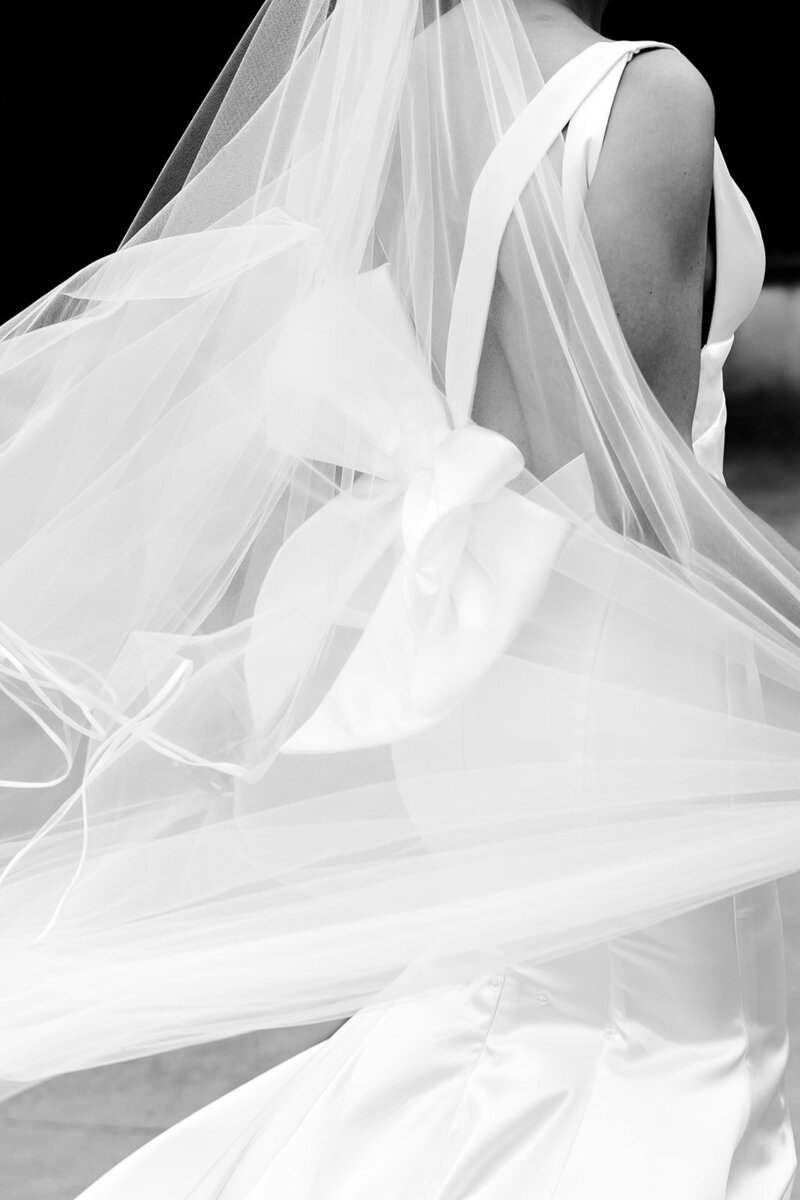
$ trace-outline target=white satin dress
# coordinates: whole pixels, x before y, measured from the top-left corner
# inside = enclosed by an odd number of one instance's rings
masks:
[[[161,1135],[90,1187],[83,1200],[262,1200],[711,1200],[786,1200],[791,1190],[797,1160],[784,1088],[788,1051],[783,937],[777,885],[767,884],[602,945],[536,967],[519,963],[503,973],[437,994],[358,1014],[328,1039],[249,1082]],[[763,277],[764,250],[755,219],[717,149],[714,173],[716,288],[693,431],[695,455],[721,479],[725,417],[722,369],[736,329],[756,301]],[[563,168],[565,205],[582,203],[595,169],[619,80],[632,54],[654,43],[607,43],[612,69],[574,113],[567,131]],[[730,699],[747,713],[748,694]]]

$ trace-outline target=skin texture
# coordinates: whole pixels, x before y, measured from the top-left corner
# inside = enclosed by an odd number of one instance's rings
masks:
[[[626,338],[639,367],[684,440],[691,446],[692,421],[698,392],[714,145],[714,103],[707,84],[687,60],[672,50],[657,49],[635,56],[622,77],[599,163],[587,200],[587,213],[605,278]]]
[[[677,51],[656,49],[638,54],[626,68],[613,108],[603,149],[587,200],[587,213],[602,269],[626,340],[652,391],[688,445],[699,382],[704,300],[713,295],[714,269],[707,231],[712,192],[714,104],[710,89],[698,71]],[[520,18],[536,47],[537,61],[545,80],[582,49],[602,38],[599,27],[608,0],[516,0]],[[773,547],[800,571],[800,552],[712,476],[708,476]]]
[[[699,381],[704,301],[713,285],[708,236],[714,149],[714,101],[705,79],[680,53],[669,49],[655,49],[638,54],[624,70],[599,162],[587,199],[587,214],[605,279],[628,345],[648,384],[689,447]],[[519,15],[537,50],[537,60],[546,79],[578,52],[597,40],[605,0],[519,0]]]

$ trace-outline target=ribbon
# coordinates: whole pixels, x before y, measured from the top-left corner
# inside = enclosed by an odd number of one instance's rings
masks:
[[[503,435],[471,423],[449,432],[414,472],[394,519],[403,554],[356,646],[318,708],[282,746],[282,753],[323,753],[384,744],[420,732],[437,722],[462,699],[472,684],[493,665],[520,630],[547,586],[553,566],[572,528],[567,519],[510,490],[506,485],[519,474],[524,462],[518,448]]]
[[[361,628],[359,639],[314,711],[281,745],[282,754],[314,754],[380,745],[420,732],[442,718],[508,647],[540,598],[572,526],[567,518],[507,488],[524,467],[523,455],[509,438],[472,422],[433,385],[412,325],[386,265],[341,286],[326,282],[295,312],[265,373],[265,393],[279,403],[287,445],[307,459],[346,464],[361,477],[306,520],[281,547],[266,576],[254,610],[254,633],[243,664],[257,732],[273,728],[277,719],[292,720],[285,701],[300,680],[314,676],[315,663],[331,631]]]
[[[239,764],[211,760],[198,755],[158,734],[153,728],[181,694],[194,669],[190,660],[184,658],[152,697],[134,715],[127,715],[118,709],[116,695],[99,674],[66,654],[50,654],[50,658],[69,663],[95,679],[99,692],[94,696],[69,680],[5,623],[0,622],[0,690],[38,725],[64,758],[63,771],[53,778],[41,780],[0,779],[0,789],[48,789],[67,779],[75,763],[67,742],[66,726],[89,739],[89,750],[79,786],[21,846],[0,871],[0,887],[27,855],[79,805],[82,838],[75,866],[43,928],[25,944],[34,944],[44,939],[52,929],[83,871],[88,853],[89,831],[88,785],[137,743],[145,743],[155,752],[180,763],[207,767],[234,777],[247,777],[249,771]],[[66,728],[62,737],[42,719],[32,703],[24,698],[26,691]],[[71,717],[52,695],[77,707],[85,723]],[[106,718],[106,725],[97,718],[98,711]]]

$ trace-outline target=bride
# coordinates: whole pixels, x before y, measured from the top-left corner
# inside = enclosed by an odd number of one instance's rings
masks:
[[[341,0],[272,0],[263,6],[120,246],[1,329],[0,684],[3,696],[0,1068],[9,1092],[61,1072],[276,1025],[351,1016],[335,1034],[178,1124],[87,1189],[86,1200],[251,1198],[430,1200],[779,1200],[790,1197],[796,1162],[785,1088],[789,1055],[779,878],[800,869],[800,578],[796,553],[724,486],[724,360],[761,287],[765,257],[757,225],[715,142],[713,101],[701,76],[672,46],[602,38],[603,0]]]

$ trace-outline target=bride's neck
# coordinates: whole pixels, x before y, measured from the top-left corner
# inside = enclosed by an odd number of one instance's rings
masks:
[[[603,13],[607,5],[608,0],[518,0],[518,8],[537,12],[544,16],[549,15],[562,15],[566,12],[571,14],[594,30],[599,32]]]

